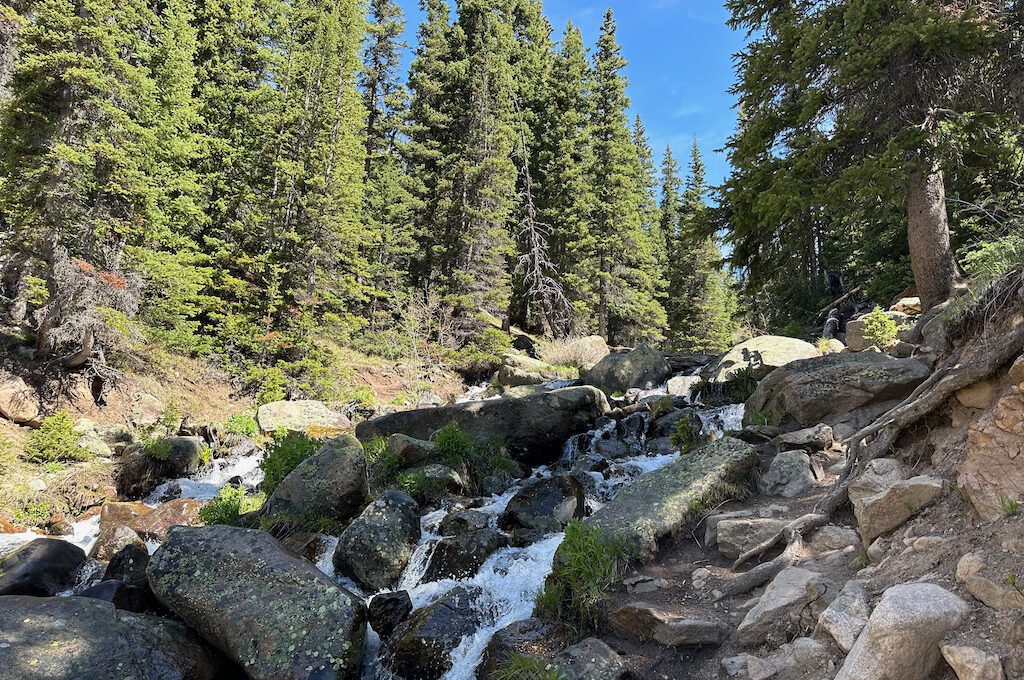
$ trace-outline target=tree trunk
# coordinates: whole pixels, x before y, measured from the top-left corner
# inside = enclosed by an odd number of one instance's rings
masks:
[[[916,171],[910,176],[907,201],[908,223],[908,237],[911,261],[916,286],[924,309],[928,309],[948,299],[952,288],[958,278],[959,270],[951,248],[946,206],[943,174],[936,164],[929,168]]]

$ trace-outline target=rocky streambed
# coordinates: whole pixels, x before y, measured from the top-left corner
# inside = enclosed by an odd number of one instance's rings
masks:
[[[522,460],[558,444],[552,462],[534,467],[499,492],[476,497],[449,496],[434,507],[420,507],[402,492],[388,491],[357,515],[342,536],[322,535],[285,544],[305,550],[307,559],[299,559],[264,532],[226,527],[169,529],[174,523],[195,524],[195,508],[218,495],[226,484],[254,489],[262,480],[258,450],[214,460],[190,476],[162,481],[139,503],[123,512],[167,516],[145,537],[146,551],[136,550],[135,559],[149,565],[133,586],[123,564],[106,561],[127,551],[97,546],[102,527],[110,524],[107,510],[72,525],[73,534],[60,541],[83,552],[66,551],[62,561],[72,567],[53,591],[71,604],[54,604],[29,616],[107,619],[110,635],[125,637],[120,613],[96,610],[106,599],[116,606],[180,618],[191,630],[171,630],[179,647],[197,634],[206,642],[196,645],[184,666],[224,673],[232,661],[252,677],[281,677],[299,669],[299,677],[318,677],[316,669],[365,678],[474,678],[495,632],[531,617],[569,520],[597,513],[635,479],[679,460],[680,453],[667,439],[681,412],[671,407],[672,417],[644,408],[612,419],[602,394],[590,387],[585,393],[561,396],[558,388],[545,397],[547,411],[539,417],[515,400],[504,399],[500,422],[530,417],[534,422],[508,443]],[[686,412],[701,439],[719,438],[724,430],[741,428],[742,405]],[[5,566],[34,546],[58,543],[31,533],[0,535],[0,554],[9,553]],[[447,419],[479,429],[481,400],[470,395],[451,414],[434,408],[431,422]],[[671,402],[663,385],[632,394],[630,401]],[[413,415],[396,414],[399,430],[423,434]],[[50,564],[29,559],[26,564],[27,579],[42,578]],[[53,676],[77,657],[51,660]],[[182,663],[165,659],[157,667],[181,671]],[[33,637],[23,632],[13,637],[31,646]],[[86,553],[105,559],[79,559]],[[45,586],[37,594],[52,594]]]

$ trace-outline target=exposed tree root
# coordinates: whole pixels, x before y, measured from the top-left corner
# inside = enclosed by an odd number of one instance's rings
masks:
[[[770,561],[759,565],[730,582],[723,590],[726,596],[735,596],[749,591],[767,582],[786,567],[792,565],[801,557],[804,534],[828,523],[837,509],[847,502],[850,482],[863,471],[870,461],[889,452],[902,431],[935,411],[958,391],[988,378],[1024,351],[1024,325],[1019,325],[996,343],[989,343],[961,364],[960,357],[954,357],[944,366],[936,371],[905,400],[851,437],[847,445],[847,462],[828,494],[819,501],[813,511],[790,522],[772,537],[744,553],[732,564],[735,569],[752,559],[760,557],[784,541],[787,546],[782,554]]]

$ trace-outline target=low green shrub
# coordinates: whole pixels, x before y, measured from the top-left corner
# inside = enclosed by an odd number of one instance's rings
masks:
[[[286,476],[305,460],[318,452],[322,444],[318,441],[300,433],[293,433],[277,432],[267,448],[264,458],[260,463],[260,467],[264,474],[264,479],[261,488],[269,497]]]
[[[518,471],[518,464],[509,457],[500,441],[481,441],[462,431],[456,423],[450,423],[437,433],[435,443],[439,461],[449,467],[461,472],[465,472],[468,477],[467,482],[473,490],[477,490],[482,480],[491,475],[511,475]]]
[[[673,446],[679,448],[682,453],[686,453],[700,443],[701,437],[701,432],[698,428],[695,432],[693,420],[697,417],[688,413],[680,418],[675,424],[672,431],[669,436],[670,442]]]
[[[753,366],[746,366],[736,371],[729,380],[723,383],[710,383],[704,380],[694,387],[693,392],[706,406],[713,407],[744,403],[750,399],[756,389],[759,382],[756,371]]]
[[[547,620],[565,625],[578,637],[597,631],[605,612],[606,603],[610,600],[609,592],[622,576],[636,555],[626,542],[609,537],[598,527],[585,527],[582,521],[574,520],[567,525],[563,541],[556,555],[553,568],[537,601],[538,613]]]
[[[556,665],[542,658],[520,654],[510,654],[499,666],[492,676],[496,680],[568,680],[568,676]]]
[[[245,412],[239,412],[230,416],[225,423],[225,432],[229,434],[250,437],[255,437],[259,435],[260,429],[256,419],[251,413]]]
[[[238,527],[243,526],[241,515],[257,510],[262,506],[265,499],[265,494],[248,495],[245,489],[226,485],[220,492],[218,497],[208,502],[199,512],[199,520],[206,524],[218,524]]]
[[[157,460],[167,460],[172,451],[172,445],[167,441],[160,437],[150,437],[143,441],[143,449],[148,456]]]
[[[27,461],[37,463],[86,461],[92,458],[92,454],[76,443],[81,436],[73,432],[74,421],[66,411],[60,411],[44,419],[39,429],[32,432],[26,439],[24,447],[24,457]]]
[[[364,454],[366,461],[368,482],[371,492],[375,494],[384,490],[393,483],[404,464],[404,460],[399,456],[391,451],[385,437],[379,436],[364,445]]]
[[[876,306],[874,310],[860,319],[864,324],[863,334],[865,339],[873,345],[881,349],[885,349],[896,343],[899,331],[899,327],[895,320],[879,307]]]
[[[37,501],[33,502],[28,502],[13,509],[13,519],[17,524],[29,527],[44,527],[49,523],[52,512],[52,507],[50,503],[45,501]]]

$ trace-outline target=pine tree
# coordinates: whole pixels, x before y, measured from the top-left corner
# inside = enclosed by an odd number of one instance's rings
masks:
[[[466,323],[468,333],[477,326],[472,317],[479,310],[496,316],[506,314],[511,284],[506,260],[512,255],[512,241],[509,229],[516,203],[516,170],[511,157],[515,143],[513,80],[511,70],[514,38],[511,20],[512,0],[495,3],[482,0],[465,0],[459,4],[457,66],[460,75],[456,88],[458,107],[454,121],[459,141],[455,162],[443,170],[448,184],[452,189],[452,206],[446,220],[440,267],[444,295]]]
[[[101,355],[94,368],[105,378],[102,354],[133,333],[125,332],[139,306],[137,278],[122,269],[125,247],[143,245],[163,221],[160,209],[166,198],[150,171],[159,146],[152,123],[158,112],[156,85],[148,68],[153,48],[146,38],[157,19],[144,1],[46,0],[33,5],[33,19],[19,34],[19,63],[11,85],[11,100],[0,136],[4,181],[0,207],[11,232],[9,246],[41,261],[50,299],[38,314],[37,348],[41,353],[81,345],[76,357],[92,357],[94,346]]]
[[[667,153],[663,174],[663,204],[671,206],[678,217],[672,242],[668,267],[669,289],[668,304],[669,344],[676,349],[695,352],[719,352],[731,346],[735,325],[733,319],[736,309],[735,297],[730,285],[728,275],[721,269],[722,256],[713,237],[710,210],[706,202],[708,189],[705,168],[698,143],[694,139],[691,164],[681,201],[678,196],[679,183],[675,161]]]
[[[666,241],[667,255],[670,259],[673,255],[672,248],[676,241],[681,218],[681,204],[683,184],[679,174],[680,169],[672,151],[671,146],[667,146],[664,153],[661,171],[659,210],[659,228]]]
[[[426,296],[437,292],[438,287],[439,262],[445,235],[444,228],[453,199],[453,191],[443,169],[452,164],[455,151],[455,93],[448,64],[454,59],[454,40],[448,5],[445,0],[420,0],[425,17],[418,31],[418,44],[408,78],[411,94],[408,131],[409,139],[405,152],[414,186],[415,210],[413,217],[414,237],[418,245],[417,252],[410,269],[413,284]]]
[[[398,73],[403,43],[404,20],[400,7],[392,0],[371,0],[368,35],[363,52],[363,69],[360,82],[367,119],[365,137],[365,202],[364,217],[368,234],[372,240],[368,247],[372,296],[366,315],[375,331],[391,328],[396,316],[407,301],[407,279],[414,248],[412,237],[412,197],[410,183],[404,172],[402,150],[408,99]]]
[[[559,52],[555,55],[550,83],[550,105],[543,125],[545,132],[538,154],[542,180],[535,191],[540,220],[551,227],[550,257],[562,288],[574,311],[572,326],[577,332],[590,332],[596,328],[591,325],[595,317],[591,303],[595,296],[597,275],[596,262],[588,256],[594,251],[595,243],[589,226],[595,198],[589,174],[592,164],[591,124],[590,120],[591,106],[592,74],[580,30],[570,22],[566,26]]]
[[[794,248],[771,249],[767,255],[757,254],[758,244],[780,243],[779,236],[818,228],[807,217],[828,212],[859,227],[892,219],[893,209],[905,212],[907,242],[917,287],[927,307],[945,299],[959,272],[951,250],[942,161],[984,136],[991,114],[1006,108],[1004,99],[977,85],[990,79],[995,54],[1013,30],[1002,23],[1008,15],[995,3],[958,3],[942,1],[887,3],[857,0],[835,3],[782,4],[766,0],[730,0],[731,25],[756,35],[741,58],[736,92],[747,120],[728,144],[735,172],[724,187],[723,197],[740,262],[764,271],[787,269]],[[805,259],[829,256],[823,250],[805,255]]]
[[[644,225],[649,216],[645,214],[649,204],[638,149],[626,112],[630,104],[622,71],[627,66],[616,40],[616,25],[610,9],[605,16],[594,62],[595,79],[593,120],[594,154],[591,178],[596,194],[596,205],[593,216],[594,251],[592,255],[597,265],[597,305],[598,332],[611,340],[657,339],[665,324],[664,311],[655,298],[657,283],[637,264],[652,262],[653,254]]]

